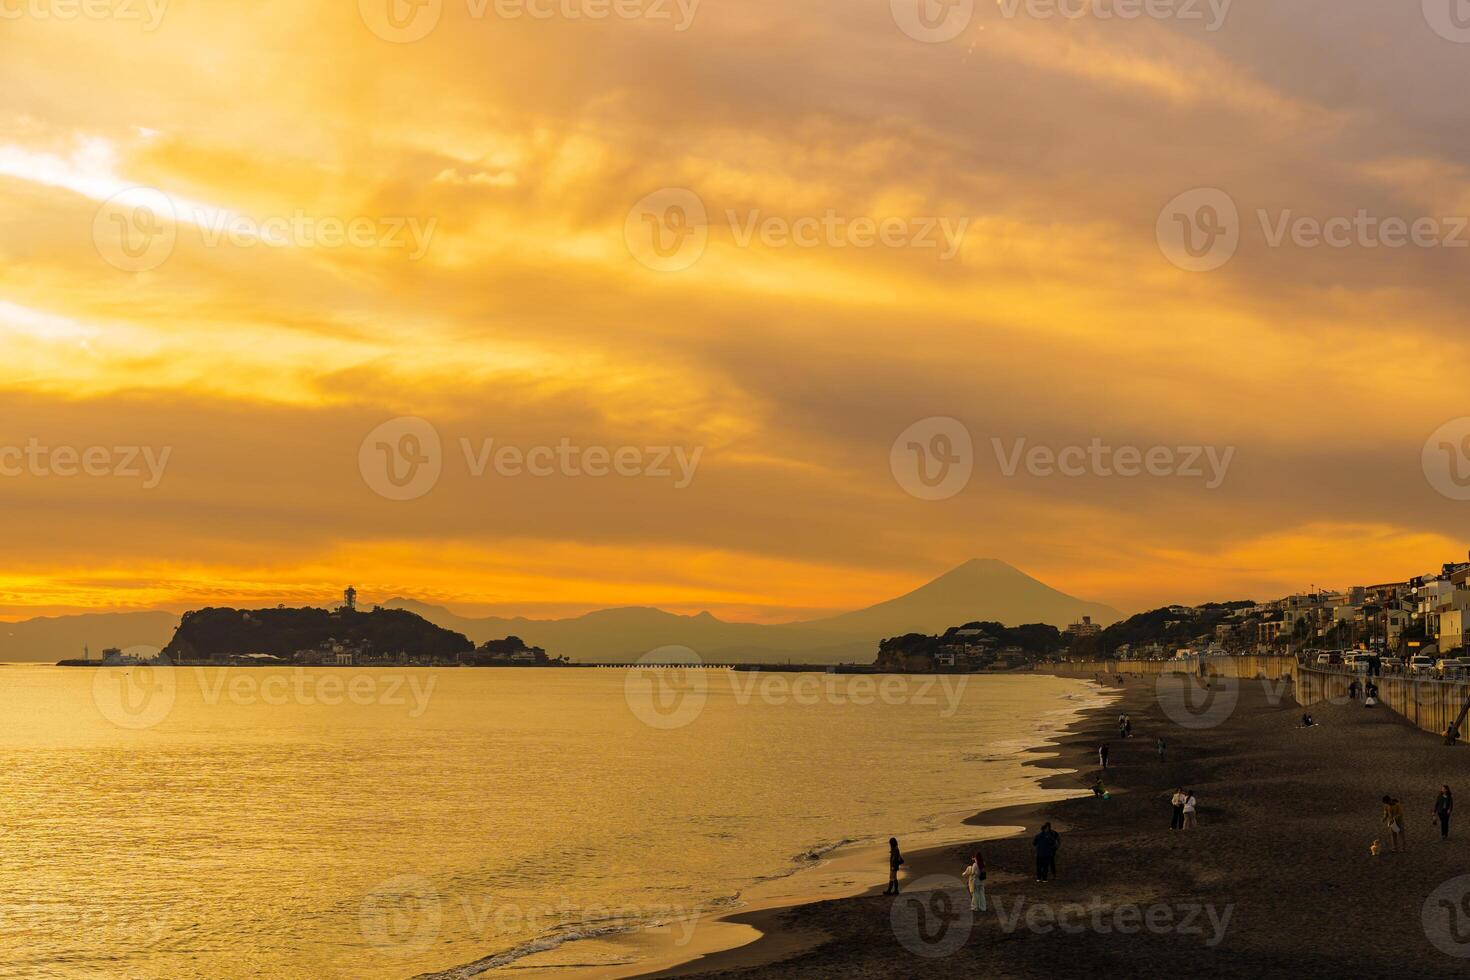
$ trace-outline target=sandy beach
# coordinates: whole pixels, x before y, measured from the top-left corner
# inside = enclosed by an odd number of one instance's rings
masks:
[[[1441,842],[1431,811],[1441,783],[1470,794],[1470,748],[1448,748],[1385,711],[1349,704],[1314,706],[1317,728],[1300,729],[1301,710],[1280,685],[1240,681],[1233,710],[1215,725],[1163,707],[1179,690],[1157,691],[1153,681],[1132,679],[1116,705],[1090,711],[1057,746],[1038,750],[1038,764],[1060,771],[1044,780],[1048,789],[1085,789],[1097,775],[1096,745],[1110,743],[1109,801],[1088,796],[988,812],[970,819],[979,839],[990,828],[1024,826],[1025,832],[986,843],[989,910],[972,916],[958,877],[971,849],[962,845],[908,853],[903,896],[883,897],[884,867],[872,868],[873,887],[860,897],[780,908],[751,910],[729,917],[761,933],[761,939],[658,974],[728,978],[946,976],[965,972],[1006,977],[1175,975],[1244,976],[1463,976],[1470,957],[1470,825],[1452,827],[1450,842]],[[1408,850],[1373,858],[1369,843],[1383,837],[1379,800],[1386,792],[1404,801]],[[1030,838],[1045,819],[1063,835],[1056,881],[1036,883]],[[1199,829],[1171,831],[1169,797],[1178,785],[1194,790],[1199,800]],[[1134,738],[1117,738],[1117,712],[1131,714]],[[1164,762],[1155,755],[1158,735],[1168,743]]]

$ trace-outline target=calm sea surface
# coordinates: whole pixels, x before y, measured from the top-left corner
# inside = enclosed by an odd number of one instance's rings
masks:
[[[294,977],[403,978],[479,962],[489,976],[550,974],[522,955],[555,947],[585,966],[603,955],[595,937],[661,923],[682,929],[699,912],[731,907],[763,881],[805,871],[835,844],[915,833],[1032,791],[1036,770],[1022,770],[1019,753],[1052,733],[1091,696],[1080,682],[1044,677],[903,678],[682,672],[672,678],[622,670],[173,669],[0,666],[0,977]]]

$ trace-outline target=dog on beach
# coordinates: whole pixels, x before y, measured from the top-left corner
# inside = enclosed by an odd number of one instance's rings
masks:
[[[1381,845],[1380,840],[1375,839],[1370,846],[1370,852],[1372,857],[1379,857],[1381,850]]]

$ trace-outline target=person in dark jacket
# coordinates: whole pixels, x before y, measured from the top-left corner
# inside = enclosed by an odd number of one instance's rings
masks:
[[[1037,882],[1044,882],[1056,876],[1056,854],[1059,848],[1060,836],[1052,828],[1048,822],[1043,824],[1039,833],[1034,837],[1032,842],[1036,855]]]
[[[1449,785],[1444,785],[1434,804],[1434,812],[1440,824],[1442,841],[1448,839],[1450,819],[1452,814],[1453,800]]]
[[[890,838],[890,874],[888,886],[883,895],[899,895],[898,876],[899,868],[905,863],[898,846],[897,838]]]

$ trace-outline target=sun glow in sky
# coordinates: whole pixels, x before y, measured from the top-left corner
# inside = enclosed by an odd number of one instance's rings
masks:
[[[97,3],[85,17],[58,0],[0,7],[0,448],[0,531],[0,617],[222,603],[326,602],[351,581],[369,602],[404,594],[472,611],[556,615],[631,603],[769,622],[854,608],[903,592],[970,557],[999,557],[1070,593],[1132,611],[1169,602],[1273,595],[1416,575],[1465,554],[1467,504],[1435,490],[1420,459],[1426,442],[1445,421],[1468,415],[1464,318],[1470,235],[1453,231],[1470,207],[1468,45],[1439,33],[1417,4],[1236,1],[1216,31],[1189,19],[1006,16],[983,3],[949,40],[916,39],[898,1],[791,4],[760,0],[611,4],[295,0]],[[1210,447],[1231,460],[1217,487],[1188,475],[1044,474],[1006,462],[1021,439],[1026,447]],[[935,416],[962,422],[974,444],[969,482],[943,500],[920,499],[891,468],[890,449],[909,426]],[[1160,243],[1170,202],[1203,188],[1222,191],[1238,211],[1238,246],[1218,268],[1189,272]],[[1430,244],[1313,243],[1276,229],[1362,214],[1439,228]]]

